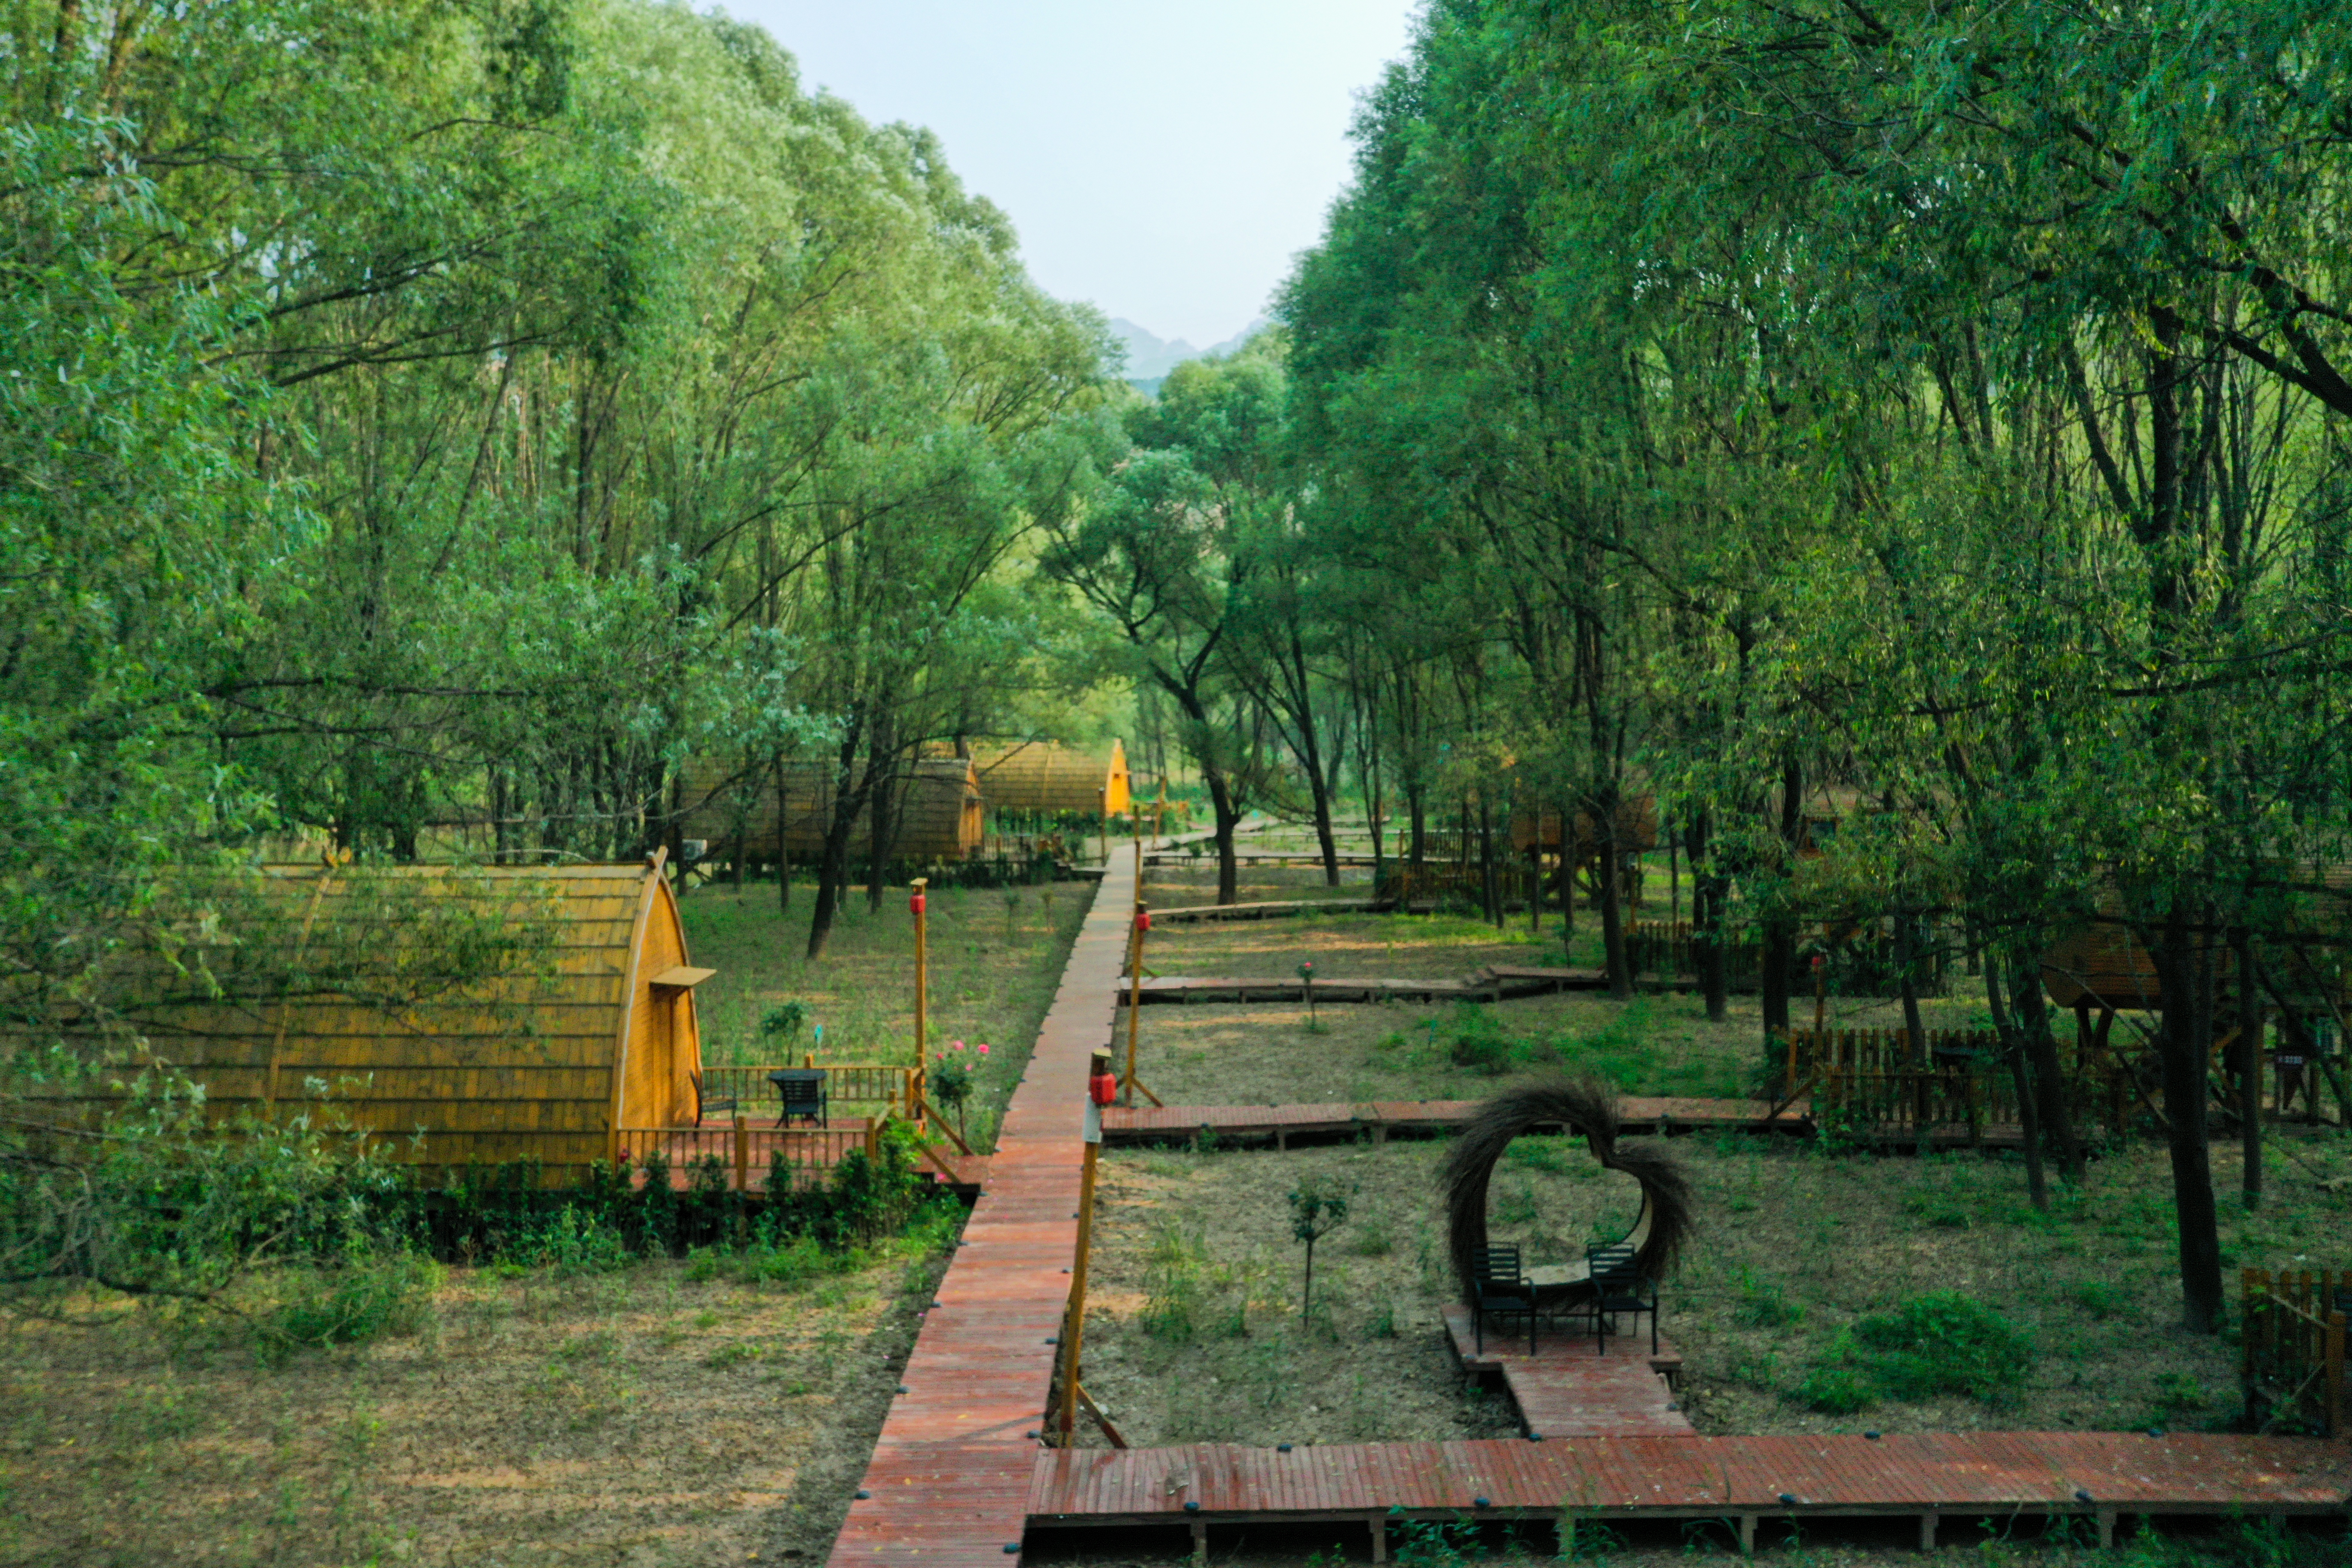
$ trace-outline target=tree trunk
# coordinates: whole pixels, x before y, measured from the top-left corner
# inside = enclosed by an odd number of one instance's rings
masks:
[[[2036,1210],[2046,1211],[2050,1205],[2034,1089],[2028,1068],[2026,1045],[2017,1023],[2001,994],[2001,965],[1997,957],[1990,957],[1982,968],[1988,1003],[2002,1046],[2002,1058],[2009,1068],[2018,1102],[2031,1204]]]
[[[2199,963],[2184,895],[2176,894],[2171,912],[2149,951],[2163,994],[2159,1047],[2183,1283],[2185,1325],[2191,1333],[2216,1333],[2222,1327],[2224,1308],[2216,1203],[2211,1184],[2208,1141],[2206,1065],[2210,1032],[2210,1014],[2200,1016]]]
[[[878,743],[868,752],[868,833],[866,883],[869,914],[878,913],[882,906],[889,858],[895,837],[894,810],[897,796],[894,759]]]
[[[1622,902],[1623,851],[1617,841],[1618,795],[1613,786],[1591,797],[1588,803],[1595,823],[1596,838],[1601,845],[1600,874],[1595,880],[1603,945],[1604,968],[1612,999],[1621,1002],[1630,1001],[1635,994],[1626,940]]]
[[[1231,788],[1222,770],[1204,763],[1202,772],[1211,796],[1214,823],[1214,839],[1219,859],[1218,905],[1231,905],[1237,901],[1237,868],[1235,833],[1241,816],[1234,803]]]
[[[2010,973],[2010,989],[2018,1023],[2036,1080],[2038,1118],[2044,1138],[2058,1157],[2063,1180],[2078,1186],[2084,1178],[2084,1155],[2064,1095],[2063,1076],[2041,976],[2039,954],[2029,952],[2016,960]]]
[[[788,805],[786,775],[781,752],[774,759],[776,780],[777,826],[776,864],[780,914],[788,914],[791,907],[792,868],[788,839]]]
[[[1898,910],[1895,923],[1899,994],[1904,1016],[1908,1056],[1914,1065],[1924,1065],[1927,1059],[1927,1045],[1920,1009],[1916,968],[1917,958],[1916,922],[1911,910]]]
[[[2232,946],[2237,977],[2240,1073],[2240,1116],[2242,1123],[2242,1202],[2249,1213],[2260,1208],[2263,1190],[2262,1050],[2264,1017],[2249,933],[2242,928],[2233,933]]]
[[[1487,920],[1500,930],[1504,923],[1494,852],[1491,805],[1483,794],[1478,803],[1478,826],[1483,910]]]
[[[1727,896],[1727,879],[1718,874],[1709,844],[1710,826],[1706,813],[1696,813],[1684,833],[1692,869],[1692,954],[1709,1021],[1721,1022],[1727,1018],[1728,956],[1723,939],[1723,913]]]
[[[1419,780],[1409,776],[1405,784],[1410,827],[1409,866],[1415,870],[1423,869],[1426,863],[1426,807]]]
[[[1790,988],[1797,947],[1797,922],[1784,890],[1766,911],[1762,922],[1760,1012],[1768,1063],[1783,1064],[1782,1042],[1790,1025]],[[1802,829],[1803,773],[1792,753],[1783,760],[1779,833],[1782,847],[1782,868],[1792,881]]]
[[[853,769],[858,747],[860,726],[854,723],[841,743],[837,756],[831,812],[827,822],[825,842],[820,856],[817,884],[806,954],[811,960],[821,957],[846,884],[849,847],[856,817],[872,777],[853,784]]]

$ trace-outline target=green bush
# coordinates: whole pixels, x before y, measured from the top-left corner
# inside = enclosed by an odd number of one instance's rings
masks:
[[[1454,1065],[1492,1076],[1507,1070],[1513,1055],[1513,1043],[1485,1008],[1472,1004],[1457,1005],[1450,1030],[1449,1058]]]
[[[1735,1320],[1749,1327],[1782,1328],[1794,1326],[1803,1319],[1803,1304],[1790,1300],[1780,1282],[1757,1279],[1744,1268],[1736,1272],[1733,1281],[1738,1300],[1734,1310]]]
[[[2024,1331],[1972,1297],[1947,1290],[1915,1298],[1888,1313],[1867,1315],[1856,1321],[1851,1334],[1874,1378],[1895,1398],[1919,1399],[1949,1394],[1994,1401],[2021,1385],[2032,1361],[2032,1345]]]
[[[1874,1393],[1865,1376],[1850,1367],[1826,1365],[1816,1367],[1794,1390],[1797,1402],[1813,1410],[1828,1415],[1852,1415],[1872,1404]]]
[[[2030,1371],[2033,1347],[2024,1331],[1973,1298],[1947,1290],[1915,1298],[1886,1312],[1865,1315],[1842,1334],[1791,1395],[1799,1402],[1829,1414],[1850,1414],[1877,1398],[1916,1401],[1954,1394],[1998,1404],[2013,1394]]]
[[[286,1274],[287,1289],[269,1311],[256,1321],[257,1342],[265,1360],[278,1364],[298,1349],[364,1343],[384,1336],[415,1332],[430,1314],[432,1293],[442,1279],[437,1266],[404,1247],[373,1247],[354,1241],[339,1259],[291,1267]]]

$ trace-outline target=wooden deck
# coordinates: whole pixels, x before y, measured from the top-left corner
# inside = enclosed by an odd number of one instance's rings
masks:
[[[1108,1044],[1112,1021],[1111,982],[1121,968],[1133,897],[1135,856],[1130,846],[1118,846],[1079,935],[1026,1069],[1007,1108],[983,1187],[910,1354],[860,1489],[828,1561],[835,1568],[922,1564],[924,1568],[1003,1563],[1021,1540],[1033,1484],[1034,1457],[1052,1377],[1076,1244],[1086,1078],[1091,1052]]]
[[[1105,1143],[1139,1143],[1191,1139],[1210,1131],[1221,1138],[1266,1140],[1285,1147],[1291,1136],[1349,1135],[1368,1131],[1379,1142],[1393,1131],[1433,1132],[1448,1131],[1467,1121],[1481,1102],[1459,1100],[1318,1102],[1257,1106],[1112,1106],[1104,1112]],[[1619,1100],[1620,1131],[1668,1132],[1726,1129],[1804,1132],[1811,1131],[1809,1102],[1798,1101],[1768,1123],[1769,1102],[1688,1098],[1627,1097]]]
[[[1442,1310],[1452,1345],[1465,1371],[1499,1373],[1517,1405],[1525,1432],[1546,1440],[1598,1436],[1693,1436],[1695,1431],[1681,1413],[1675,1388],[1684,1363],[1680,1352],[1663,1336],[1654,1353],[1645,1322],[1640,1333],[1613,1334],[1599,1348],[1590,1329],[1578,1329],[1574,1319],[1540,1323],[1531,1355],[1525,1328],[1501,1320],[1489,1322],[1481,1351],[1468,1307],[1451,1303]]]
[[[1944,1514],[1968,1523],[1988,1516],[2090,1517],[2106,1537],[2119,1514],[2344,1516],[2352,1482],[2352,1447],[2303,1438],[2076,1433],[1956,1433],[1822,1436],[1601,1436],[1566,1441],[1483,1440],[1298,1447],[1289,1451],[1218,1445],[1121,1450],[1046,1450],[1036,1457],[1028,1504],[1032,1528],[1162,1523],[1192,1529],[1197,1551],[1214,1525],[1288,1521],[1352,1522],[1373,1531],[1377,1562],[1391,1510],[1413,1519],[1720,1520],[1748,1540],[1759,1520],[1914,1515],[1927,1545]]]
[[[1362,1004],[1396,1001],[1500,1001],[1567,991],[1606,991],[1608,982],[1602,971],[1573,968],[1490,967],[1462,978],[1396,977],[1317,977],[1310,983],[1316,1004]],[[1305,1003],[1309,983],[1295,977],[1146,976],[1139,992],[1142,1005],[1222,1003]],[[1129,982],[1117,979],[1118,1003],[1127,1001]]]

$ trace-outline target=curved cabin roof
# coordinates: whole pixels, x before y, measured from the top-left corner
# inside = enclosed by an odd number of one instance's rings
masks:
[[[683,767],[684,837],[706,840],[710,857],[731,857],[739,830],[743,834],[744,855],[754,860],[775,860],[782,851],[801,861],[821,854],[832,818],[837,781],[829,762],[787,761],[781,769],[761,764],[732,772],[713,759],[692,759]],[[982,838],[982,797],[968,758],[921,758],[900,765],[891,800],[891,857],[921,861],[953,861],[967,858]],[[855,818],[850,841],[853,863],[862,863],[870,843],[870,799]],[[779,844],[780,806],[783,830]]]
[[[381,1135],[390,1156],[442,1166],[535,1160],[553,1180],[616,1153],[619,1127],[692,1124],[700,1061],[693,986],[711,972],[690,968],[677,904],[657,864],[543,867],[261,867],[258,884],[225,888],[221,925],[183,932],[180,962],[209,970],[223,994],[200,1000],[163,997],[138,1014],[147,1056],[185,1068],[218,1113],[303,1106],[322,1082],[352,1124]]]
[[[1125,815],[1131,807],[1130,776],[1122,742],[1112,739],[1106,749],[1082,749],[1050,742],[1034,741],[973,748],[971,758],[982,796],[991,811]]]

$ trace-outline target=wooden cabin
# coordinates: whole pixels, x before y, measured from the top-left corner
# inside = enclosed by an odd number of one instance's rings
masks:
[[[212,972],[223,994],[207,1000],[161,999],[137,1012],[146,1059],[174,1065],[201,1083],[216,1115],[255,1110],[278,1117],[313,1108],[318,1088],[390,1158],[443,1168],[534,1161],[549,1184],[563,1184],[620,1152],[622,1129],[694,1125],[701,1060],[694,987],[714,972],[691,967],[677,905],[656,858],[640,864],[542,867],[264,867],[261,885],[226,900],[223,924],[181,932],[180,961]],[[469,931],[523,935],[503,973],[465,985],[436,981],[432,953],[467,942]]]
[[[1043,741],[976,748],[972,758],[982,795],[991,812],[1097,814],[1112,816],[1127,815],[1131,805],[1131,781],[1122,742],[1113,739],[1105,749],[1085,750]]]
[[[1563,815],[1554,806],[1537,810],[1521,807],[1513,812],[1509,828],[1511,848],[1517,854],[1559,855],[1563,849]],[[1643,853],[1657,847],[1659,822],[1654,795],[1647,792],[1622,798],[1616,810],[1615,847],[1622,854]],[[1591,859],[1604,847],[1603,837],[1590,812],[1580,810],[1574,815],[1571,856],[1580,865]]]
[[[772,863],[784,856],[803,863],[822,854],[832,819],[838,782],[831,762],[796,761],[730,773],[720,764],[698,758],[684,769],[685,837],[705,840],[707,858],[732,859],[739,831],[747,859]],[[983,801],[971,758],[925,757],[901,764],[890,803],[890,858],[927,863],[961,861],[980,847],[983,831]],[[862,863],[871,844],[871,798],[856,817],[850,842],[853,860]]]

